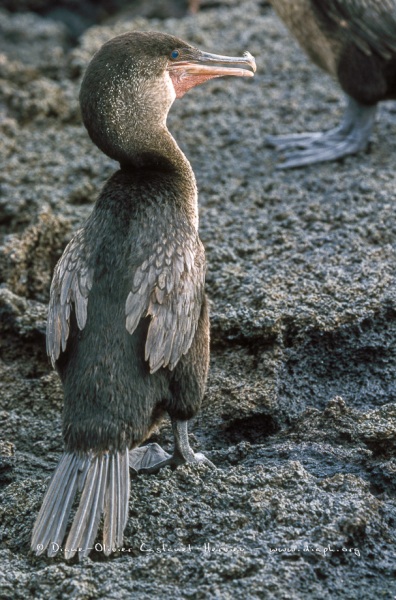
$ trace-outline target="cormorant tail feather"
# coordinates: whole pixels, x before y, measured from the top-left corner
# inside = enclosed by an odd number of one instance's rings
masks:
[[[62,457],[51,479],[33,530],[31,545],[32,551],[39,555],[46,551],[49,557],[55,556],[61,548],[74,498],[78,490],[81,492],[81,498],[68,536],[64,546],[65,557],[70,560],[77,552],[80,559],[86,557],[93,548],[102,514],[104,515],[103,542],[102,547],[105,555],[109,555],[113,550],[122,545],[124,530],[127,522],[130,485],[129,468],[129,453],[126,449],[124,452],[106,452],[98,454],[65,452]]]

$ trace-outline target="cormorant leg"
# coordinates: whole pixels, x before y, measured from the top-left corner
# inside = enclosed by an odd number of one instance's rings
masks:
[[[279,150],[291,150],[284,154],[284,162],[278,164],[278,168],[282,169],[298,167],[316,163],[334,160],[359,152],[367,147],[374,123],[377,106],[369,106],[363,105],[347,95],[347,107],[341,124],[337,127],[325,132],[301,134],[285,136],[272,136],[268,142]]]
[[[176,420],[172,420],[172,426],[175,439],[175,447],[173,456],[176,462],[177,463],[182,464],[186,462],[203,462],[213,467],[215,466],[201,453],[194,453],[189,443],[188,436],[188,421],[183,421],[174,419]]]
[[[189,443],[188,436],[188,420],[182,420],[172,419],[172,427],[174,435],[175,445],[173,455],[167,458],[149,466],[141,467],[139,471],[141,473],[155,473],[165,466],[170,466],[173,468],[186,463],[194,463],[203,462],[214,468],[213,462],[212,464],[202,453],[194,453]]]

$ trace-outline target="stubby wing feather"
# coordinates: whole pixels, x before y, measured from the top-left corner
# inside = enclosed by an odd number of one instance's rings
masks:
[[[80,330],[84,328],[87,317],[88,294],[92,286],[92,270],[87,267],[86,248],[84,238],[84,230],[80,230],[67,246],[61,258],[56,265],[51,286],[47,325],[47,334],[46,339],[47,353],[51,360],[53,367],[60,355],[66,348],[67,340],[69,335],[70,317],[72,304],[74,307],[77,323]]]
[[[183,354],[189,350],[197,328],[204,292],[205,266],[205,256],[203,247],[195,231],[188,234],[179,231],[156,245],[153,252],[135,271],[131,290],[126,301],[126,327],[129,333],[133,333],[142,317],[151,317],[145,348],[145,358],[149,363],[151,374],[165,366],[173,369]]]
[[[396,0],[311,0],[318,14],[328,22],[333,23],[335,27],[342,29],[364,53],[369,55],[374,52],[388,60],[396,51]]]

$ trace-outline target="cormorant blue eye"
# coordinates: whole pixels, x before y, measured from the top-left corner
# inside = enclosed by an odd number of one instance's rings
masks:
[[[173,59],[175,59],[179,57],[179,52],[178,50],[174,50],[173,52],[172,50],[171,57]]]

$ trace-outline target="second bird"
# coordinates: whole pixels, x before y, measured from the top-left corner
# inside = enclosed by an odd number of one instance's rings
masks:
[[[236,58],[215,55],[200,51],[176,37],[155,32],[131,32],[107,42],[93,58],[82,82],[80,101],[84,123],[93,142],[106,154],[120,163],[120,168],[105,185],[87,222],[68,245],[55,270],[51,291],[47,330],[47,351],[62,380],[64,391],[63,431],[65,451],[49,485],[33,530],[32,551],[54,556],[62,545],[75,493],[80,490],[82,495],[64,547],[66,558],[86,556],[92,547],[103,514],[103,548],[106,555],[121,545],[128,516],[129,470],[152,472],[163,466],[206,460],[202,454],[195,454],[189,445],[187,422],[199,409],[205,388],[209,358],[209,322],[204,288],[205,254],[198,233],[198,214],[196,181],[190,164],[167,129],[166,122],[168,111],[174,100],[196,85],[221,75],[253,76],[255,61],[248,53]],[[166,412],[171,416],[175,440],[174,454],[170,457],[155,443],[138,449]]]
[[[347,105],[344,117],[339,126],[324,132],[270,136],[267,140],[270,145],[285,153],[284,160],[279,166],[283,168],[298,167],[314,163],[333,160],[365,150],[368,146],[375,119],[378,102],[396,98],[396,0],[270,0],[272,5],[313,62],[336,78],[346,95]]]

